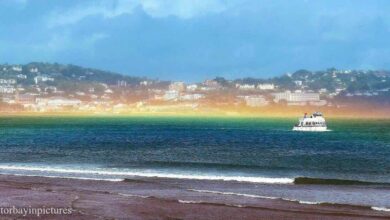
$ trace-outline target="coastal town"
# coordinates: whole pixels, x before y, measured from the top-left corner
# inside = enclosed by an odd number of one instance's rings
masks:
[[[385,108],[390,105],[388,98],[390,93],[390,72],[382,71],[362,71],[329,69],[325,71],[310,72],[306,70],[302,70],[269,79],[258,79],[250,78],[230,80],[221,77],[217,77],[197,83],[190,83],[179,81],[167,81],[137,77],[131,77],[114,73],[69,65],[38,63],[32,63],[25,65],[0,65],[0,112],[33,112],[40,113],[49,112],[124,113],[215,112],[223,110],[229,112],[252,111],[271,111],[276,107],[284,109],[299,109],[307,107],[341,109],[351,107],[361,102],[374,104]]]

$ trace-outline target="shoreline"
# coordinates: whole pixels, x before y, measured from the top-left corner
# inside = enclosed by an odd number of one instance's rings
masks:
[[[271,218],[276,219],[386,219],[390,218],[390,212],[380,207],[368,207],[349,205],[327,204],[315,204],[296,201],[288,201],[277,198],[273,199],[261,198],[243,198],[239,196],[210,193],[193,190],[184,187],[174,180],[166,180],[155,178],[133,178],[122,181],[110,181],[86,179],[77,179],[50,177],[4,175],[0,173],[0,207],[55,207],[72,208],[73,212],[69,215],[25,216],[11,216],[3,215],[3,217],[26,219],[43,219],[48,218],[53,219],[81,218],[85,219],[108,218],[157,219],[245,219]]]
[[[274,115],[260,114],[197,114],[182,114],[178,113],[166,114],[152,114],[154,113],[146,114],[140,114],[136,113],[132,114],[120,114],[106,113],[96,114],[68,113],[0,113],[0,118],[187,118],[210,119],[286,119],[295,120],[303,115],[302,113],[296,114],[284,114],[286,115],[278,114]],[[390,120],[390,116],[360,115],[332,115],[330,116],[326,116],[327,119],[358,120]]]

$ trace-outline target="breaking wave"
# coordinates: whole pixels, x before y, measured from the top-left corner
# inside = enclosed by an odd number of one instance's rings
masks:
[[[47,176],[48,173],[53,174],[63,174],[70,175],[72,174],[88,176],[92,175],[105,177],[110,176],[120,177],[124,178],[133,176],[134,177],[151,177],[160,178],[179,179],[202,180],[229,181],[272,184],[292,184],[294,180],[293,178],[278,178],[268,177],[246,176],[215,175],[209,174],[192,174],[172,173],[153,171],[154,172],[137,171],[125,170],[103,169],[82,169],[53,167],[27,166],[5,165],[0,165],[0,170],[13,171],[17,171],[28,172],[26,171],[39,172],[43,176]]]

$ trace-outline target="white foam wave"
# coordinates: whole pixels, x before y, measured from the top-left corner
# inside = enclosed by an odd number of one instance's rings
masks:
[[[270,199],[280,199],[277,197],[264,196],[249,194],[240,193],[228,192],[215,191],[207,190],[203,190],[189,189],[187,190],[196,192],[205,193],[210,193],[214,194],[229,195],[240,196],[252,198]]]
[[[144,177],[154,177],[161,178],[180,179],[203,180],[230,181],[247,182],[255,183],[276,184],[291,184],[294,182],[294,178],[275,178],[265,177],[243,176],[203,175],[182,174],[178,173],[151,172],[137,171],[120,171],[112,170],[90,169],[57,168],[53,167],[40,167],[26,166],[4,165],[0,165],[0,170],[25,171],[47,172],[56,173],[76,174],[97,175],[133,176]]]
[[[317,202],[305,201],[297,201],[301,204],[308,204],[312,205],[321,204],[321,202]]]
[[[294,199],[285,198],[268,196],[264,196],[249,194],[240,193],[228,192],[215,191],[207,190],[203,190],[189,189],[187,190],[197,192],[204,193],[208,193],[226,195],[240,196],[252,198],[269,199],[280,199],[286,201],[293,202],[297,202],[301,204],[309,204],[313,205],[317,204],[321,204],[323,202],[318,202],[306,201]]]
[[[206,202],[200,201],[184,200],[178,200],[179,203],[186,204],[201,204]],[[242,208],[246,206],[235,204],[222,204],[228,206]]]
[[[371,209],[377,211],[381,211],[390,212],[390,208],[382,207],[371,207]]]
[[[145,198],[143,199],[147,198],[150,198],[150,196],[146,196],[140,195],[130,194],[118,193],[118,195],[128,197]]]
[[[198,201],[186,200],[178,200],[179,203],[188,204],[199,204],[204,203],[202,201]]]

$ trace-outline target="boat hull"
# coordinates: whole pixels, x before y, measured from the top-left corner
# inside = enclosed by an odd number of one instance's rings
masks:
[[[327,131],[327,127],[302,127],[294,126],[292,130],[295,131],[303,131],[316,132],[320,132]]]

